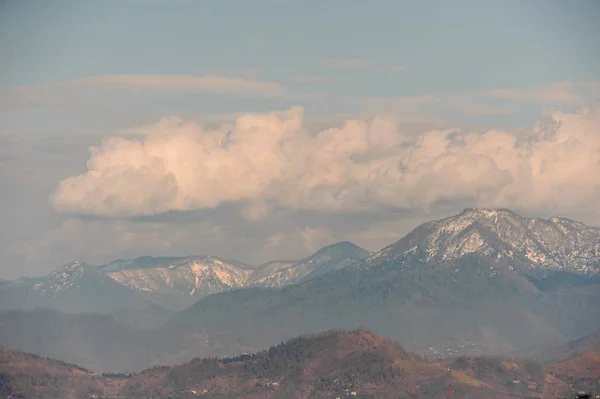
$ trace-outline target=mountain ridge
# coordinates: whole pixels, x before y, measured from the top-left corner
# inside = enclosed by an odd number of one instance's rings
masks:
[[[53,299],[63,296],[68,296],[69,291],[75,291],[83,281],[98,280],[87,285],[112,287],[112,291],[123,291],[124,295],[138,295],[137,302],[153,301],[172,310],[179,310],[210,294],[253,286],[278,288],[312,278],[333,269],[347,266],[368,256],[369,252],[349,242],[340,242],[323,248],[312,255],[299,261],[281,262],[272,262],[256,267],[235,261],[224,260],[216,256],[196,255],[181,257],[152,257],[146,256],[130,259],[119,259],[100,266],[93,266],[80,261],[74,261],[56,269],[46,276],[35,278],[24,278],[7,282],[0,286],[0,298],[12,289],[13,296],[29,295],[32,304],[27,307],[32,308],[38,303],[43,306],[52,305],[45,303],[45,298]],[[91,310],[98,311],[100,306],[91,306]],[[86,310],[81,306],[73,306],[77,310]],[[63,305],[54,307],[62,310]],[[5,303],[12,304],[11,300]],[[108,311],[114,309],[113,305]]]
[[[470,253],[479,253],[499,260],[503,258],[514,263],[512,266],[527,272],[541,275],[550,270],[564,270],[582,274],[596,275],[600,273],[600,228],[586,226],[585,224],[565,218],[554,217],[549,219],[533,218],[526,218],[506,209],[481,209],[467,208],[460,213],[440,220],[427,222],[420,225],[398,241],[384,248],[363,262],[363,268],[391,260],[401,260],[440,264],[446,261],[453,260]]]
[[[255,267],[239,262],[213,256],[197,255],[178,257],[155,257],[145,256],[129,259],[119,259],[100,266],[92,266],[80,261],[72,262],[55,270],[45,277],[13,280],[24,286],[34,281],[32,289],[43,295],[54,295],[73,287],[75,281],[83,275],[89,276],[93,274],[100,279],[106,276],[124,287],[139,293],[175,296],[182,304],[187,305],[210,294],[252,286],[277,288],[307,280],[332,271],[353,265],[365,268],[392,261],[398,267],[411,264],[427,264],[439,267],[468,254],[478,254],[494,260],[490,270],[502,263],[506,266],[541,279],[550,272],[563,271],[587,275],[600,275],[600,229],[567,218],[555,217],[547,219],[523,217],[507,209],[466,208],[458,214],[421,224],[399,240],[373,254],[349,242],[344,241],[322,248],[309,257],[295,261],[274,261]],[[0,284],[0,290],[10,288],[11,281]],[[105,279],[103,284],[111,284]]]
[[[435,399],[458,397],[502,399],[510,397],[532,398],[570,396],[580,389],[590,387],[588,379],[580,371],[564,373],[565,365],[561,363],[546,367],[528,359],[484,357],[452,357],[430,361],[408,352],[398,343],[381,337],[367,330],[359,329],[350,331],[334,330],[292,338],[264,350],[225,358],[194,358],[189,362],[169,367],[157,366],[132,374],[109,373],[98,375],[80,366],[0,347],[0,392],[3,396],[32,398],[59,397],[66,399],[119,397],[135,399],[148,398],[192,398],[200,396],[208,398],[236,397],[259,398],[355,397],[359,398],[388,397],[425,397]]]
[[[548,263],[537,262],[515,250],[511,255],[511,246],[498,234],[490,228],[489,220],[504,219],[500,227],[507,226],[521,234],[533,234],[528,226],[555,224],[565,224],[562,219],[542,222],[538,219],[521,217],[509,211],[492,212],[469,210],[449,218],[422,224],[402,239],[352,267],[336,270],[311,280],[287,286],[279,291],[242,290],[210,296],[173,316],[169,326],[201,331],[220,338],[222,347],[239,343],[252,347],[259,347],[287,336],[329,328],[353,328],[359,325],[367,325],[375,331],[403,342],[412,350],[432,354],[443,351],[498,353],[519,353],[535,343],[557,344],[600,328],[600,280],[588,270],[569,266],[571,270],[547,268]],[[595,248],[598,229],[569,221],[567,225],[588,233],[588,247]],[[431,242],[442,242],[431,252],[426,251]],[[555,233],[560,227],[551,227],[550,232]],[[426,344],[435,348],[428,352]]]
[[[552,345],[561,344],[600,329],[600,279],[597,274],[585,273],[579,268],[544,268],[548,263],[533,261],[521,251],[512,250],[506,241],[490,227],[497,215],[486,211],[475,214],[469,212],[421,225],[399,241],[362,261],[347,265],[337,261],[335,248],[327,257],[315,256],[326,273],[276,288],[269,286],[254,286],[214,293],[176,313],[140,306],[142,314],[167,320],[159,328],[144,316],[136,318],[146,327],[156,327],[145,335],[145,340],[133,340],[113,353],[128,357],[123,367],[150,365],[157,361],[170,364],[197,356],[229,356],[232,351],[249,352],[297,335],[334,328],[352,329],[364,324],[374,331],[402,342],[409,350],[433,356],[442,354],[517,353],[528,350],[535,344]],[[530,227],[541,226],[555,236],[562,226],[570,234],[586,242],[587,248],[595,248],[597,229],[561,220],[540,222],[502,211],[503,226],[522,235],[535,236]],[[50,316],[37,323],[36,313],[18,316],[29,320],[31,328],[13,333],[26,348],[49,351],[44,336]],[[0,314],[0,337],[13,327],[10,317]],[[119,311],[119,318],[134,321],[131,312]],[[279,263],[270,272],[286,270],[286,263]],[[553,250],[559,260],[570,253]],[[115,359],[107,358],[102,366],[117,364]],[[80,354],[72,352],[66,360],[75,361]],[[595,259],[591,253],[575,260]],[[61,342],[62,329],[57,328],[57,342]],[[431,243],[443,243],[430,251]],[[310,261],[303,263],[310,272]]]

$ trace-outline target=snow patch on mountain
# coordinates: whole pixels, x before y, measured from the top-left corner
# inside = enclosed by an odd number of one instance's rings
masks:
[[[505,209],[465,209],[462,213],[445,219],[426,223],[418,227],[398,242],[384,249],[367,260],[366,264],[374,265],[388,260],[407,261],[419,260],[423,262],[442,264],[447,261],[455,260],[469,254],[478,254],[492,258],[518,262],[527,264],[529,269],[548,270],[560,270],[586,274],[595,274],[600,272],[600,229],[564,218],[554,217],[550,219],[530,218],[523,217]]]
[[[34,284],[33,289],[43,294],[64,292],[76,286],[86,271],[89,266],[79,261],[74,261],[55,270],[49,274],[47,278],[43,279],[41,282]]]
[[[224,290],[243,287],[246,283],[253,270],[228,263],[219,259],[207,257],[203,260],[192,260],[177,264],[170,264],[158,267],[133,269],[127,268],[115,271],[108,271],[107,275],[124,286],[137,291],[148,292],[162,292],[177,291],[194,297],[203,296]]]

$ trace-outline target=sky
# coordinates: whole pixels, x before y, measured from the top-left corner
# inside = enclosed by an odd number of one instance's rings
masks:
[[[600,24],[600,2],[470,0],[421,2],[328,0],[280,1],[0,0],[0,278],[41,275],[75,259],[94,264],[143,255],[162,256],[208,254],[257,265],[273,259],[299,259],[330,243],[347,240],[374,251],[396,241],[420,223],[450,215],[468,207],[509,208],[527,216],[567,216],[600,227]]]

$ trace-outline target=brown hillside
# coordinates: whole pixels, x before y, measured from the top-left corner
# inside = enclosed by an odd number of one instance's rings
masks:
[[[0,398],[53,398],[76,399],[90,396],[96,393],[102,393],[103,382],[97,379],[95,375],[80,367],[56,360],[43,358],[36,355],[10,350],[0,347]]]
[[[368,331],[358,330],[348,332],[334,331],[296,338],[261,352],[222,359],[211,358],[199,359],[174,367],[156,367],[134,375],[110,375],[98,376],[76,366],[19,352],[2,350],[0,354],[0,397],[29,398],[130,398],[134,399],[161,398],[326,398],[348,397],[365,398],[426,398],[430,399],[545,398],[571,397],[577,388],[564,377],[567,369],[579,378],[587,378],[587,374],[578,374],[580,368],[558,363],[547,370],[540,364],[532,361],[514,360],[486,357],[463,357],[434,361],[429,361],[407,352],[395,342],[381,338]],[[593,363],[595,358],[586,359]]]

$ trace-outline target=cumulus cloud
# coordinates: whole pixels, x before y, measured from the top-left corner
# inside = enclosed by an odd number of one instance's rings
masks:
[[[243,213],[248,219],[259,220],[274,208],[323,212],[360,212],[381,209],[428,209],[439,204],[458,203],[470,206],[510,207],[525,210],[568,213],[575,209],[599,213],[597,206],[600,190],[600,107],[571,114],[558,112],[547,115],[525,133],[512,133],[499,131],[465,132],[458,130],[434,130],[418,135],[402,133],[392,119],[375,118],[370,121],[348,121],[342,127],[310,132],[304,127],[302,108],[293,108],[285,112],[240,115],[234,124],[211,130],[176,118],[168,118],[145,130],[146,135],[142,140],[111,138],[91,149],[86,172],[78,176],[69,177],[60,182],[52,199],[55,209],[64,213],[119,217],[156,214],[169,211],[214,208],[226,203],[239,203],[245,205]]]

